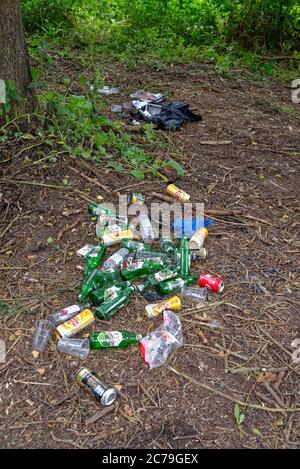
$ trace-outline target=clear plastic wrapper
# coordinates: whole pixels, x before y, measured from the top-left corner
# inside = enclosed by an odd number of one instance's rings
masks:
[[[141,354],[143,359],[148,366],[150,370],[158,367],[164,364],[172,351],[182,347],[183,343],[183,338],[181,324],[179,317],[176,314],[169,310],[165,310],[163,314],[164,319],[163,324],[159,326],[156,330],[143,337],[139,344]]]

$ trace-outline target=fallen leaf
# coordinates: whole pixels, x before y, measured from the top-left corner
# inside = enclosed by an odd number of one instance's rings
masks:
[[[274,373],[270,372],[263,372],[259,374],[256,379],[257,383],[268,383],[276,381],[276,376]]]
[[[120,392],[123,386],[120,384],[116,384],[115,383],[114,388],[116,388],[118,392]]]
[[[38,374],[41,374],[39,375],[43,376],[45,372],[45,368],[37,368],[36,370]]]
[[[11,342],[15,341],[16,337],[16,336],[12,334],[8,336],[10,337],[7,339]]]
[[[32,352],[33,357],[36,359],[39,357],[39,352],[34,350]]]
[[[279,427],[284,425],[284,423],[283,418],[280,418],[272,422],[272,425],[275,427]]]

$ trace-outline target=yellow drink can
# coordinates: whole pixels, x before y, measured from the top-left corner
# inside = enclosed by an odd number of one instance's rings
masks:
[[[181,300],[179,296],[174,296],[162,302],[155,304],[150,304],[145,307],[145,311],[148,317],[152,318],[157,316],[165,310],[180,310],[181,308]]]
[[[59,338],[67,338],[71,337],[86,327],[90,324],[94,322],[95,318],[94,315],[90,309],[86,308],[87,309],[82,310],[79,314],[67,321],[59,325],[55,330],[55,335]]]
[[[182,202],[186,202],[190,199],[190,195],[183,191],[173,184],[171,184],[167,186],[166,191],[169,194],[173,196]]]

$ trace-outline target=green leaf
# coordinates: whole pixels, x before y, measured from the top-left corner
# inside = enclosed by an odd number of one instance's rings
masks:
[[[103,132],[98,134],[94,137],[94,142],[95,146],[99,149],[104,146],[107,142],[108,137],[106,136],[108,135]]]
[[[55,241],[54,240],[51,236],[47,238],[47,244],[51,244]]]
[[[180,176],[184,176],[185,172],[181,165],[177,162],[173,160],[170,160],[162,162],[161,167],[166,168],[171,168],[175,169]]]
[[[234,416],[237,422],[238,422],[240,415],[240,406],[237,404],[235,404],[234,409]]]
[[[130,171],[130,174],[139,179],[144,179],[145,175],[145,173],[137,169],[135,169]]]
[[[80,75],[79,79],[79,83],[82,85],[86,85],[88,81],[86,77],[84,75]]]
[[[33,82],[36,82],[38,79],[40,75],[39,69],[37,68],[31,68],[31,77]]]
[[[261,433],[257,428],[253,427],[252,426],[252,430],[255,435],[259,436],[263,435]]]
[[[106,165],[106,167],[114,169],[115,171],[122,172],[124,171],[124,166],[120,163],[116,161],[112,160],[113,161],[109,161]]]

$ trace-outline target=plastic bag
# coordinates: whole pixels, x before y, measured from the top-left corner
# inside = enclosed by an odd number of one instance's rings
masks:
[[[179,317],[176,314],[169,310],[165,310],[163,314],[164,321],[162,325],[158,327],[155,331],[142,338],[139,345],[141,355],[143,359],[148,366],[150,370],[158,367],[162,365],[166,362],[167,358],[172,351],[182,347],[183,343],[183,338],[181,324]]]

